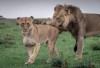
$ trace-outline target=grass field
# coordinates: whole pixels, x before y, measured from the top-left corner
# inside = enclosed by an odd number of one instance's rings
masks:
[[[41,48],[40,49],[39,53],[34,64],[28,65],[23,64],[27,61],[26,57],[27,59],[25,48],[22,42],[22,37],[21,32],[17,23],[15,20],[0,19],[0,68],[57,68],[53,66],[54,62],[50,63],[46,63],[46,61],[48,57],[48,52],[46,44],[42,44]],[[84,49],[82,62],[79,62],[75,60],[75,54],[73,50],[74,49],[75,41],[74,39],[69,32],[63,32],[63,33],[59,35],[59,37],[57,41],[56,47],[58,48],[60,53],[62,53],[61,59],[64,59],[63,62],[67,62],[66,66],[68,67],[66,68],[100,68],[100,39],[99,37],[100,35],[92,36],[94,37],[89,37],[84,40]],[[62,68],[64,68],[63,66]]]

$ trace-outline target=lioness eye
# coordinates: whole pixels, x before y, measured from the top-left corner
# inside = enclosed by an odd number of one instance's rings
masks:
[[[25,23],[21,23],[20,27],[21,25],[23,28],[24,24]]]

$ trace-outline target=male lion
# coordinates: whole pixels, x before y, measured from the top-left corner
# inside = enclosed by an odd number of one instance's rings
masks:
[[[40,48],[40,44],[46,42],[48,43],[48,49],[50,53],[48,61],[52,59],[52,56],[54,52],[55,48],[56,41],[59,34],[59,32],[58,28],[54,27],[50,25],[45,25],[37,24],[39,25],[35,24],[32,23],[34,18],[32,16],[30,17],[24,17],[22,18],[18,17],[17,20],[19,24],[22,31],[23,37],[23,43],[25,44],[26,50],[28,57],[28,61],[24,64],[29,64],[34,63],[35,59]],[[31,45],[34,45],[34,50],[32,54],[32,52]]]
[[[100,34],[100,16],[99,14],[95,14],[83,13],[82,12],[79,8],[71,5],[57,5],[54,9],[53,19],[52,20],[51,25],[53,25],[59,28],[59,30],[62,26],[62,29],[66,30],[64,29],[66,29],[73,35],[76,40],[76,44],[74,48],[74,51],[76,51],[76,59],[78,60],[82,59],[83,44],[83,42],[84,38],[91,35]]]

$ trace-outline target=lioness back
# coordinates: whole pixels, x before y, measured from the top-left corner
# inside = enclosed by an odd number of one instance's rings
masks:
[[[49,59],[46,61],[48,62],[52,60],[52,56],[55,50],[56,50],[55,46],[56,42],[59,32],[57,28],[50,25],[46,25],[45,23],[45,25],[41,24],[42,25],[37,25],[33,23],[34,17],[32,16],[30,17],[24,17],[22,18],[18,17],[17,20],[22,31],[23,39],[23,43],[24,43],[28,58],[27,62],[24,64],[30,64],[34,63],[37,55],[40,49],[40,48],[41,43],[43,43],[47,42],[48,44],[48,50],[50,54],[49,55]],[[31,50],[32,46],[30,45],[34,45],[34,49],[32,53],[32,48]]]
[[[40,41],[47,40],[51,40],[57,36],[58,36],[59,32],[58,28],[54,27],[50,25],[46,25],[38,24],[37,26],[36,24],[37,33],[39,40]]]

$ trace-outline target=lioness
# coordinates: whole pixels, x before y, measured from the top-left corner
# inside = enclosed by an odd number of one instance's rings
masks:
[[[32,16],[30,17],[24,17],[22,18],[18,17],[17,20],[19,24],[22,31],[23,38],[23,42],[26,48],[27,56],[28,54],[28,61],[24,64],[29,64],[34,63],[35,59],[40,48],[40,44],[46,42],[48,43],[48,49],[50,54],[49,57],[48,61],[52,59],[52,56],[54,52],[55,48],[56,41],[59,34],[59,30],[57,28],[50,25],[45,25],[39,24],[37,25],[32,23],[34,19]],[[33,45],[34,43],[34,50],[32,54],[31,44],[32,45]]]

